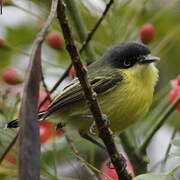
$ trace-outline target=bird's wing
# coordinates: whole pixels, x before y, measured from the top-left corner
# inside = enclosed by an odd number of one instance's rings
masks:
[[[64,89],[61,95],[58,96],[51,104],[46,112],[47,112],[45,116],[47,117],[47,116],[65,106],[69,104],[71,104],[80,100],[84,100],[85,98],[84,93],[80,84],[79,81],[74,81],[74,82]],[[108,91],[115,87],[116,87],[117,84],[121,82],[122,78],[118,73],[112,72],[114,73],[107,74],[109,75],[99,76],[97,77],[92,80],[90,80],[90,83],[94,91],[98,94],[100,94]]]

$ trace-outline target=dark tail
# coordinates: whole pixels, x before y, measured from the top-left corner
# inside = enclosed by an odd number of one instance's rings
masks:
[[[18,128],[19,126],[19,120],[17,119],[15,120],[14,120],[10,122],[7,124],[7,128]],[[47,111],[41,111],[40,113],[39,111],[38,118],[39,119],[41,119],[46,112]]]

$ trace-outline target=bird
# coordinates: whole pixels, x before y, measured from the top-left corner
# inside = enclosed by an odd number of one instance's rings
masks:
[[[105,123],[108,120],[109,127],[114,134],[118,134],[132,125],[139,119],[146,114],[150,107],[153,99],[154,90],[159,77],[155,62],[159,61],[160,57],[152,56],[150,50],[145,44],[135,41],[118,43],[105,52],[99,60],[95,61],[87,67],[87,74],[88,80],[97,96],[98,102],[102,110]],[[60,120],[60,121],[76,130],[81,134],[88,135],[88,137],[92,136],[96,136],[96,129],[93,116],[90,111],[87,104],[84,92],[78,79],[76,78],[62,90],[45,111],[39,113],[39,119],[45,119],[50,118]],[[17,120],[16,120],[9,123],[7,127],[17,127],[18,125]]]

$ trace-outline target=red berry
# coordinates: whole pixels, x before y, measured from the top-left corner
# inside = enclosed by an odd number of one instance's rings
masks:
[[[68,75],[73,78],[76,76],[76,71],[74,67],[73,65],[69,71]]]
[[[5,157],[5,160],[11,163],[11,164],[16,165],[17,163],[16,157],[15,156],[11,154],[7,154]]]
[[[58,33],[56,32],[50,32],[47,36],[47,42],[51,47],[55,49],[59,49],[63,46],[64,42],[64,40],[62,36]]]
[[[68,76],[72,77],[72,78],[76,77],[76,71],[74,66],[73,65],[69,71]],[[87,68],[86,64],[83,64],[83,66],[86,70]]]
[[[140,38],[143,43],[146,44],[150,43],[154,38],[155,34],[155,30],[153,25],[151,24],[145,24],[141,26],[140,31]]]
[[[105,174],[110,177],[114,180],[118,180],[118,176],[115,169],[114,168],[113,164],[111,163],[109,168],[107,165],[107,161],[105,161],[102,166],[101,171]],[[132,165],[131,165],[130,161],[126,158],[127,167],[126,168],[129,173],[134,174],[133,171]],[[102,175],[101,174],[100,180],[108,180],[108,178]]]
[[[63,130],[59,129],[57,129],[55,135],[56,136],[60,136],[64,133]]]
[[[44,120],[43,120],[39,122],[40,134],[40,143],[43,144],[44,143],[52,137],[53,127],[51,122]]]
[[[10,85],[15,85],[19,84],[23,82],[23,79],[22,78],[16,70],[12,68],[8,68],[4,69],[4,70],[2,74],[2,78],[4,81],[5,82]]]
[[[176,76],[178,77],[174,80],[172,80],[170,81],[172,89],[180,89],[180,76]]]
[[[43,100],[44,102],[45,97],[46,99],[47,93],[44,89],[40,89],[39,94],[39,103],[40,105]],[[50,103],[50,100],[46,100],[43,104],[40,109],[40,111],[43,111],[47,109]]]
[[[180,76],[179,76],[175,79],[177,80],[172,80],[171,83],[172,88],[169,94],[169,100],[171,103],[175,101],[179,96],[180,98]],[[179,103],[176,108],[180,111],[180,103]]]

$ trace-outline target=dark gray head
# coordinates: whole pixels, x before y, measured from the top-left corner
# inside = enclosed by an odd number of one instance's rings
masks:
[[[148,47],[145,45],[141,43],[131,41],[133,42],[126,42],[116,45],[106,52],[102,58],[103,60],[104,61],[112,66],[112,67],[117,68],[129,68],[133,66],[138,63],[141,64],[145,64],[153,62],[157,60],[159,60],[159,58],[152,56],[148,55],[151,53]]]

